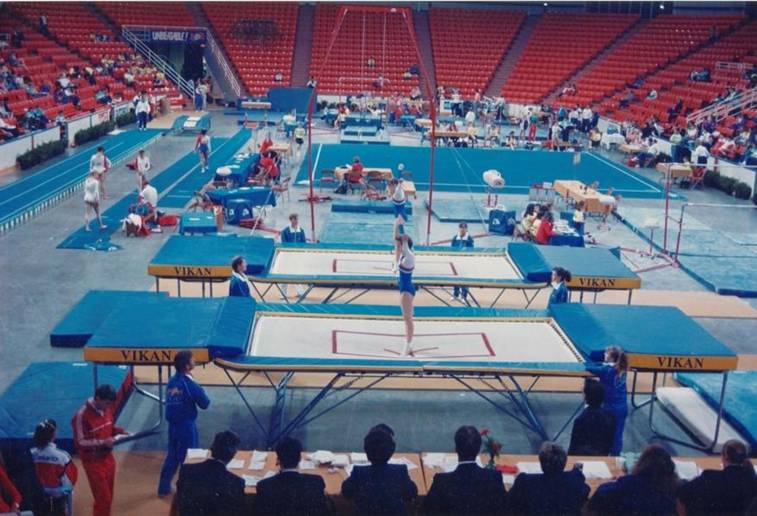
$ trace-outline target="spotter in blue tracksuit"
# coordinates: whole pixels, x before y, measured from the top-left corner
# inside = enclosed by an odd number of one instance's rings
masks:
[[[169,437],[167,454],[161,470],[158,494],[164,496],[171,493],[171,485],[174,475],[186,458],[187,450],[198,446],[198,436],[196,421],[198,412],[197,407],[205,409],[210,405],[210,400],[202,387],[194,380],[190,374],[195,365],[191,351],[179,351],[174,358],[176,373],[169,381],[166,387],[165,406],[165,413],[169,426]]]

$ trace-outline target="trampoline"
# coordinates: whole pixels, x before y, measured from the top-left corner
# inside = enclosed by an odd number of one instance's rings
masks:
[[[724,376],[737,366],[737,355],[676,308],[664,307],[584,304],[573,303],[557,305],[547,310],[530,310],[424,306],[415,308],[416,334],[413,352],[409,357],[398,354],[404,342],[404,327],[398,306],[287,304],[256,303],[250,298],[193,299],[156,297],[134,304],[119,302],[98,326],[84,349],[84,357],[94,363],[167,366],[179,350],[192,349],[198,362],[212,361],[223,369],[270,445],[388,378],[447,378],[455,381],[544,439],[557,439],[583,406],[583,401],[559,429],[545,427],[528,395],[542,377],[590,377],[589,364],[601,361],[605,347],[614,343],[627,351],[632,370],[653,372],[652,397],[637,405],[635,375],[630,398],[637,408],[652,403],[649,422],[651,428],[658,373],[678,371],[720,373]],[[286,420],[284,409],[290,380],[298,373],[323,373],[323,383],[303,409]],[[253,374],[262,374],[275,392],[269,425],[263,423],[258,410],[246,399],[245,382]],[[330,397],[335,391],[348,393],[336,401]],[[159,373],[158,393],[162,395],[162,377]]]
[[[247,273],[259,298],[264,301],[272,295],[282,295],[287,284],[307,285],[297,298],[286,303],[301,303],[309,299],[315,288],[329,289],[321,303],[352,303],[373,289],[394,289],[397,284],[397,276],[391,272],[394,248],[386,245],[292,244],[274,245],[271,239],[256,237],[204,237],[200,243],[181,236],[172,236],[148,265],[148,273],[156,277],[156,289],[160,291],[160,278],[173,278],[179,281],[197,281],[205,283],[212,283],[227,280],[231,274],[230,263],[234,256],[245,255],[248,263]],[[465,249],[417,246],[414,282],[417,288],[425,291],[442,304],[448,305],[449,290],[455,286],[493,290],[497,294],[488,307],[495,307],[506,291],[512,289],[522,291],[526,309],[543,288],[548,288],[552,269],[559,265],[570,269],[574,276],[568,286],[580,294],[605,290],[628,290],[630,304],[632,291],[641,286],[640,278],[621,263],[608,249],[537,246],[529,243],[511,243],[505,248],[485,248]],[[481,306],[474,291],[468,296],[472,305]]]

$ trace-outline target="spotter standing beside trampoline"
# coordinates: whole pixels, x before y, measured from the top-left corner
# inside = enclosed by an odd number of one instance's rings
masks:
[[[474,248],[474,241],[472,236],[468,232],[468,228],[467,223],[461,222],[459,225],[459,229],[458,233],[454,235],[451,241],[451,247],[456,248]],[[462,298],[463,303],[467,303],[467,297],[469,293],[468,287],[455,286],[453,290],[453,296],[451,301],[456,301]]]
[[[568,290],[565,283],[571,281],[572,276],[570,272],[561,267],[555,267],[552,272],[552,280],[553,290],[549,297],[548,306],[551,306],[555,304],[568,303]]]
[[[207,134],[207,130],[203,129],[196,139],[195,150],[198,154],[200,159],[201,171],[204,173],[207,169],[208,165],[208,161],[209,155],[211,151],[211,145],[210,138]]]
[[[404,233],[404,219],[398,216],[395,223],[395,239],[400,252],[400,257],[398,262],[399,274],[399,279],[398,284],[400,295],[400,305],[405,326],[406,342],[402,352],[402,356],[406,356],[412,352],[412,341],[414,333],[413,308],[416,290],[412,281],[412,277],[415,265],[415,258],[412,239],[408,235]]]
[[[588,365],[587,369],[598,377],[605,390],[604,410],[612,415],[615,420],[615,431],[612,445],[610,451],[610,455],[618,455],[622,450],[623,433],[626,418],[628,414],[626,378],[627,380],[628,359],[625,353],[619,348],[615,346],[611,346],[605,349],[604,363],[600,365]]]
[[[247,262],[244,257],[238,256],[233,259],[231,266],[232,268],[232,274],[230,278],[229,292],[229,296],[244,297],[251,297],[251,288],[249,280],[246,275]]]
[[[169,381],[166,387],[166,418],[169,424],[169,437],[167,453],[161,470],[158,491],[158,496],[168,496],[171,492],[171,483],[175,474],[186,458],[187,450],[198,446],[198,435],[196,421],[198,412],[196,408],[206,409],[210,405],[210,400],[202,387],[190,376],[195,364],[191,350],[177,352],[174,359],[175,374]]]

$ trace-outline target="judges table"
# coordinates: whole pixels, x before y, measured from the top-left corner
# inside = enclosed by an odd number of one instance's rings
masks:
[[[383,180],[389,181],[394,177],[393,172],[391,168],[387,168],[365,167],[362,172],[363,178],[371,174],[379,174]],[[344,177],[349,171],[350,167],[341,166],[334,169],[335,175],[338,181],[342,181]]]
[[[665,180],[668,174],[673,181],[680,178],[690,177],[692,174],[692,169],[689,164],[681,163],[658,163],[655,168],[658,173],[660,173],[660,181]]]
[[[554,188],[557,193],[566,199],[571,200],[576,203],[584,200],[584,211],[588,213],[605,213],[606,207],[601,203],[602,198],[607,196],[591,188],[589,188],[580,181],[570,180],[559,180],[554,182]]]
[[[418,489],[418,506],[426,495],[437,473],[454,470],[457,465],[457,456],[453,453],[425,453],[395,453],[391,459],[393,463],[407,463],[410,477]],[[238,451],[233,461],[227,466],[229,471],[244,478],[246,483],[245,492],[251,502],[256,492],[255,484],[261,479],[275,474],[279,471],[275,452],[247,451]],[[323,465],[313,463],[310,452],[303,452],[299,470],[302,473],[318,475],[324,480],[326,494],[333,502],[339,514],[355,514],[353,504],[341,495],[341,483],[349,476],[348,471],[351,467]],[[582,463],[586,481],[593,493],[601,484],[612,481],[625,474],[623,467],[623,459],[614,457],[598,457],[568,456],[566,470],[570,469],[577,463]],[[496,466],[502,471],[505,487],[509,491],[517,475],[522,472],[541,473],[537,455],[502,454],[496,460]],[[690,479],[707,469],[721,469],[720,457],[673,457],[680,478]],[[345,462],[351,462],[355,455],[362,455],[361,464],[367,464],[364,453],[334,453]],[[206,459],[191,452],[185,463],[198,463]],[[481,466],[486,466],[489,455],[481,454],[478,461]],[[199,452],[209,453],[206,450],[192,450]]]
[[[643,151],[644,149],[643,145],[633,144],[621,144],[617,147],[619,151],[629,154],[637,154]]]

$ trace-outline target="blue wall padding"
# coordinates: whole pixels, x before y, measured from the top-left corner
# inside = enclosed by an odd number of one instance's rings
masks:
[[[136,291],[122,291],[94,290],[87,293],[64,317],[50,333],[50,344],[54,347],[83,347],[105,318],[118,306],[123,303],[131,305],[140,304],[143,300],[157,298],[167,298],[167,293],[160,293]]]
[[[149,263],[153,265],[200,266],[219,266],[230,265],[234,257],[240,255],[245,257],[248,265],[246,270],[247,274],[259,274],[268,270],[273,257],[275,243],[273,239],[261,237],[243,237],[207,235],[201,238],[197,238],[190,236],[172,235]]]
[[[607,305],[567,303],[554,305],[549,309],[555,319],[583,355],[594,361],[602,361],[605,347],[615,345],[630,353],[639,354],[685,356],[723,356],[734,357],[735,353],[677,308],[673,307],[625,305]]]
[[[271,111],[288,112],[295,108],[298,113],[307,112],[310,97],[314,90],[306,87],[304,88],[271,88],[267,95],[268,100],[271,104]]]
[[[356,200],[344,200],[332,202],[331,207],[331,212],[366,213],[382,213],[394,214],[394,207],[390,201]],[[405,209],[405,213],[412,214],[412,205],[406,202]]]
[[[61,362],[38,362],[31,364],[20,374],[0,397],[0,442],[4,447],[13,443],[28,445],[36,425],[47,418],[54,418],[58,424],[57,446],[73,453],[73,436],[70,422],[76,411],[94,393],[94,384],[93,365],[83,362],[79,363]],[[118,393],[116,412],[118,414],[128,398],[132,386],[130,368],[122,366],[98,366],[98,383],[112,385]]]
[[[255,309],[255,301],[251,298],[226,297],[222,298],[183,298],[151,299],[134,306],[120,305],[106,318],[87,344],[88,348],[106,348],[129,349],[133,348],[196,349],[210,348],[210,356],[235,356],[243,353],[247,346],[251,324]],[[239,331],[246,325],[247,332]]]
[[[724,418],[747,440],[753,450],[757,444],[757,388],[757,371],[732,371],[728,377],[724,402]],[[718,411],[723,376],[719,374],[687,373],[677,373],[676,378],[682,385],[693,388],[714,410]]]

